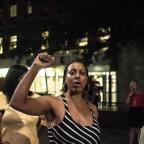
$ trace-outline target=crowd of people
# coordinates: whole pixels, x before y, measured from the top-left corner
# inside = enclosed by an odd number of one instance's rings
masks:
[[[23,65],[14,65],[10,67],[5,78],[3,88],[0,94],[0,138],[0,144],[15,144],[19,143],[24,144],[40,144],[39,139],[40,139],[38,131],[42,127],[46,133],[47,138],[49,143],[57,144],[64,144],[62,143],[70,144],[74,143],[79,144],[100,144],[101,140],[101,129],[99,123],[99,114],[98,107],[97,103],[99,99],[99,89],[103,87],[97,87],[97,82],[89,74],[87,66],[83,61],[79,60],[74,60],[66,64],[64,71],[63,79],[62,94],[58,96],[49,95],[49,94],[42,96],[31,91],[30,90],[32,84],[39,71],[42,69],[50,67],[54,64],[55,58],[50,55],[46,53],[41,53],[37,55],[29,69]],[[142,140],[143,138],[142,129],[144,125],[144,92],[141,91],[138,83],[135,79],[129,83],[129,90],[125,98],[125,102],[128,106],[129,134],[129,144],[134,144],[136,139],[138,144],[143,144]],[[40,128],[37,127],[40,120]]]
[[[13,91],[10,91],[10,94],[5,92],[3,93],[7,96],[8,104],[7,108],[5,109],[5,113],[2,120],[2,142],[9,142],[10,144],[17,143],[20,139],[19,143],[28,144],[37,144],[38,142],[36,132],[36,123],[39,117],[43,115],[45,118],[47,124],[48,122],[48,127],[47,127],[49,143],[64,143],[91,144],[96,144],[100,143],[100,128],[98,120],[98,111],[97,106],[88,100],[87,100],[86,96],[88,89],[88,69],[86,65],[82,61],[78,60],[73,61],[69,63],[65,66],[63,80],[62,94],[56,97],[49,95],[42,96],[32,97],[33,93],[30,90],[31,85],[36,76],[40,69],[49,67],[53,64],[55,60],[52,56],[45,53],[41,53],[43,54],[38,54],[30,68],[26,73],[23,73],[21,77],[17,78],[19,80],[13,89]],[[9,81],[9,85],[16,81],[16,76],[14,79]],[[36,141],[34,143],[32,139]],[[17,141],[16,143],[15,138]],[[7,132],[7,134],[4,133]]]

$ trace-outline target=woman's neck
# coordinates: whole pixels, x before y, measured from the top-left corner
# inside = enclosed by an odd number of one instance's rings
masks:
[[[75,103],[80,103],[84,101],[85,101],[82,95],[82,93],[74,94],[72,95],[68,92],[64,94],[67,99],[74,102]]]

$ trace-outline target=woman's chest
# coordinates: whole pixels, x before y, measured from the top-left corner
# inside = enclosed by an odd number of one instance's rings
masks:
[[[68,105],[68,110],[73,121],[79,124],[87,126],[91,126],[93,123],[93,115],[91,110],[86,106],[81,106],[77,107],[74,105]]]
[[[133,98],[133,105],[136,106],[144,106],[144,94],[140,93],[138,94],[136,94]]]

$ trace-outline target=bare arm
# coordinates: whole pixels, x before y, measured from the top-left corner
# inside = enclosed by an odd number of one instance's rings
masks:
[[[56,98],[48,96],[44,97],[39,97],[34,99],[32,98],[28,98],[28,93],[32,83],[40,69],[49,67],[53,64],[54,60],[54,58],[49,55],[45,55],[44,60],[45,61],[42,61],[39,59],[40,53],[35,59],[32,65],[29,70],[24,77],[20,82],[17,87],[14,93],[11,102],[10,100],[10,105],[16,109],[28,114],[37,115],[43,114],[45,110],[52,106],[51,105],[51,104]]]
[[[133,92],[130,92],[126,98],[125,101],[126,105],[129,105],[131,98],[133,94]]]

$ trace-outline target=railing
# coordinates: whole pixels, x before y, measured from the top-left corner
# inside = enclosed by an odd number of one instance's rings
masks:
[[[102,111],[114,111],[127,112],[128,108],[128,107],[125,103],[119,102],[110,102],[112,103],[106,102],[99,102],[98,105],[98,109]]]

